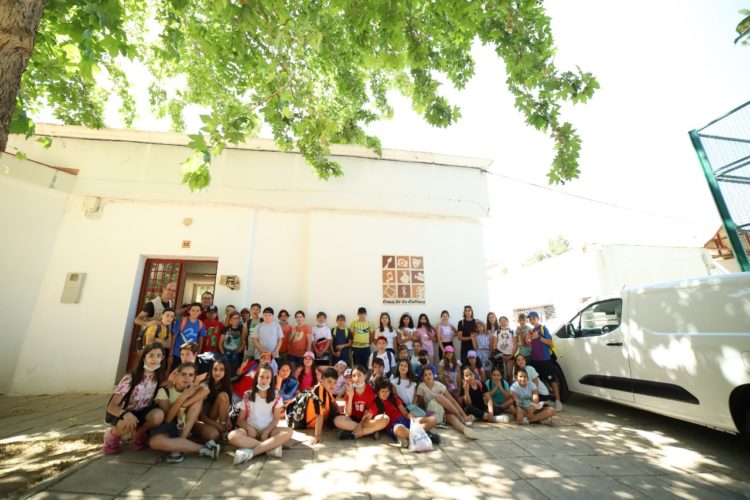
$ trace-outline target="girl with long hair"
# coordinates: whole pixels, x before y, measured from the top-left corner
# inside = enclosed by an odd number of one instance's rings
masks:
[[[227,363],[221,359],[217,359],[213,364],[208,381],[209,394],[203,403],[202,410],[198,420],[194,427],[194,431],[202,441],[215,440],[213,441],[225,440],[230,429],[230,424],[228,412],[231,401],[231,395],[232,391],[229,372]]]

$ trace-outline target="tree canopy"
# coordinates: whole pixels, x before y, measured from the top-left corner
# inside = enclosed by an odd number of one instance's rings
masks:
[[[65,123],[97,128],[104,125],[104,107],[112,91],[122,98],[121,113],[126,124],[132,123],[136,109],[127,74],[118,63],[126,58],[140,60],[155,78],[148,95],[157,117],[170,117],[175,130],[184,131],[184,109],[192,104],[206,108],[200,133],[189,136],[194,153],[183,163],[183,181],[196,190],[209,186],[211,160],[229,144],[235,144],[257,134],[262,123],[269,125],[275,141],[283,150],[298,149],[322,179],[341,174],[340,166],[328,156],[333,143],[359,144],[380,152],[380,140],[366,133],[366,124],[393,116],[387,95],[394,89],[411,99],[414,108],[430,126],[446,127],[460,119],[460,110],[441,94],[441,80],[463,90],[475,72],[470,48],[475,41],[492,46],[506,66],[506,84],[529,125],[551,136],[556,154],[547,176],[552,184],[577,178],[580,138],[571,124],[560,119],[561,104],[585,102],[599,85],[592,75],[581,70],[561,71],[554,65],[554,43],[548,18],[539,0],[452,1],[394,0],[48,0],[35,42],[34,51],[22,79],[10,128],[11,133],[33,133],[33,113],[46,105]]]

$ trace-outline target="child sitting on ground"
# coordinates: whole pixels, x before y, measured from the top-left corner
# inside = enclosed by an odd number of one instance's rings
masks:
[[[550,407],[544,407],[540,401],[537,389],[534,383],[529,381],[527,371],[519,368],[517,372],[517,380],[511,387],[511,392],[513,396],[516,407],[516,424],[528,424],[534,422],[540,422],[546,424],[551,424],[551,417],[555,415],[555,410]]]
[[[282,445],[291,439],[293,432],[289,427],[277,427],[284,408],[280,394],[276,391],[273,371],[270,365],[264,363],[258,370],[256,383],[251,391],[244,395],[240,407],[240,412],[237,422],[238,428],[229,433],[229,442],[238,448],[234,457],[234,464],[244,463],[264,453],[275,458],[282,458]]]
[[[337,427],[342,429],[339,436],[341,440],[360,438],[371,434],[375,440],[379,438],[379,432],[387,427],[389,420],[388,415],[381,415],[367,421],[362,421],[367,408],[375,399],[375,393],[371,386],[365,382],[367,370],[358,364],[353,370],[347,370],[346,383],[346,396],[345,417],[337,417],[335,421]]]
[[[488,411],[493,417],[494,422],[499,422],[506,423],[510,421],[509,416],[505,413],[510,413],[515,415],[515,409],[513,397],[510,391],[510,387],[504,378],[501,367],[493,367],[491,374],[491,378],[487,380],[485,384],[488,391],[489,398],[487,400],[487,405]]]
[[[367,383],[374,389],[376,383],[378,379],[384,377],[384,365],[383,360],[379,358],[375,358],[372,362],[371,370],[369,372],[367,380]]]

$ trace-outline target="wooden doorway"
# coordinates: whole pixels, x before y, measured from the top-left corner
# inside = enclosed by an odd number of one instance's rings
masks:
[[[217,261],[181,260],[173,259],[147,259],[144,268],[138,301],[137,313],[141,311],[144,304],[160,295],[166,284],[174,282],[177,286],[177,292],[174,302],[177,314],[181,314],[181,300],[192,295],[192,291],[185,290],[186,280],[191,275],[186,273],[191,267],[208,265],[208,271],[213,270],[213,281],[215,287],[215,274]],[[128,352],[127,370],[131,369],[137,361],[136,344],[141,328],[133,324]],[[208,279],[209,273],[204,271],[205,281]]]

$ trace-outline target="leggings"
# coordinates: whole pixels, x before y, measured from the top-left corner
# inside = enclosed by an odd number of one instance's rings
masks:
[[[485,411],[470,404],[466,406],[465,406],[464,410],[467,415],[471,415],[479,419],[483,418],[486,412]]]

